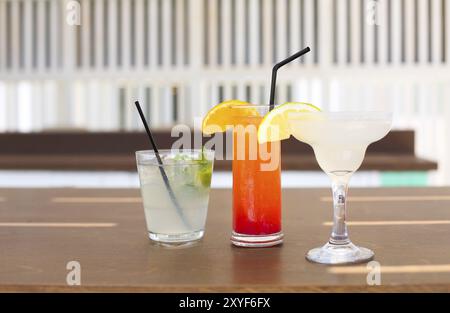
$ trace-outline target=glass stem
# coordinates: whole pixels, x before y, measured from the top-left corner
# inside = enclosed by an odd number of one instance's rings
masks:
[[[341,177],[337,178],[333,178],[332,186],[333,202],[333,226],[329,242],[336,245],[344,245],[350,243],[346,223],[346,205],[348,189],[348,178]]]

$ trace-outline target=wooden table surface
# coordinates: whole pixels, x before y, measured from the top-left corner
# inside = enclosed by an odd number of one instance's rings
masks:
[[[229,241],[231,223],[231,190],[212,190],[205,238],[200,243],[188,248],[171,249],[151,244],[146,236],[144,217],[138,190],[76,189],[0,189],[0,291],[265,291],[450,291],[450,188],[351,189],[349,207],[350,231],[353,242],[373,249],[381,266],[381,286],[368,286],[366,282],[367,270],[365,264],[354,266],[326,266],[309,263],[303,258],[308,249],[326,243],[330,229],[328,223],[331,219],[331,201],[328,189],[287,189],[283,191],[283,226],[285,241],[281,247],[252,249],[232,247]],[[77,260],[81,266],[81,286],[75,287],[66,285],[66,263]]]

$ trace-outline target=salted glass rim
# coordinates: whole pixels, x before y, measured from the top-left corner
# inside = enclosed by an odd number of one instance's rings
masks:
[[[393,112],[391,111],[369,110],[365,111],[364,109],[360,111],[319,111],[297,112],[289,112],[288,117],[294,116],[309,115],[319,115],[326,116],[332,119],[346,119],[357,118],[365,120],[381,120],[392,121],[393,117]]]
[[[288,114],[308,114],[327,115],[331,117],[357,116],[379,117],[378,118],[384,117],[387,119],[392,119],[393,115],[393,111],[385,110],[351,110],[333,111],[329,111],[324,110],[320,111],[315,111],[295,112],[291,112]],[[270,108],[272,105],[270,104],[254,104],[250,103],[248,104],[232,104],[228,107],[239,109],[260,108]],[[277,104],[272,106],[275,108],[281,105]],[[301,103],[306,103],[305,101]]]

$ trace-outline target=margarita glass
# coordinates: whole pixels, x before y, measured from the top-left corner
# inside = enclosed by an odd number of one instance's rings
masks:
[[[332,179],[333,209],[334,207],[333,225],[329,241],[324,246],[310,250],[306,256],[309,261],[326,264],[340,264],[364,262],[373,258],[374,254],[371,250],[354,245],[349,238],[346,223],[346,213],[348,185],[351,176],[360,166],[364,158],[365,152],[368,145],[383,138],[390,131],[393,115],[389,112],[350,112],[293,112],[288,115],[288,120],[290,131],[295,138],[310,145],[313,149],[320,168]]]

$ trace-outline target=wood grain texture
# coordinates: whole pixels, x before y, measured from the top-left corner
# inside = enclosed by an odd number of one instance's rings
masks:
[[[306,262],[304,256],[308,249],[321,245],[327,240],[330,227],[322,225],[331,219],[331,203],[322,200],[330,195],[328,189],[283,189],[283,228],[285,239],[283,246],[261,249],[234,248],[229,241],[231,226],[231,190],[212,190],[205,238],[197,245],[177,249],[165,248],[151,243],[146,236],[144,213],[140,202],[133,201],[112,203],[108,201],[102,203],[97,199],[115,197],[133,199],[140,196],[137,189],[0,189],[0,197],[5,199],[0,204],[0,222],[5,223],[116,223],[114,228],[0,227],[0,292],[28,291],[93,292],[100,291],[123,292],[173,292],[177,291],[204,292],[336,292],[344,291],[379,292],[450,291],[450,272],[441,270],[450,267],[450,225],[374,225],[350,227],[352,242],[374,249],[378,263],[390,270],[382,274],[381,286],[367,286],[366,273],[360,266],[346,266],[347,271]],[[411,201],[349,202],[349,220],[359,221],[450,220],[450,200],[443,196],[450,195],[450,188],[355,189],[349,191],[356,197],[387,197],[422,196],[424,200]],[[81,287],[66,286],[66,263],[73,260],[81,263]],[[59,202],[52,199],[77,198],[98,200],[92,202]],[[434,197],[439,200],[425,200]]]

